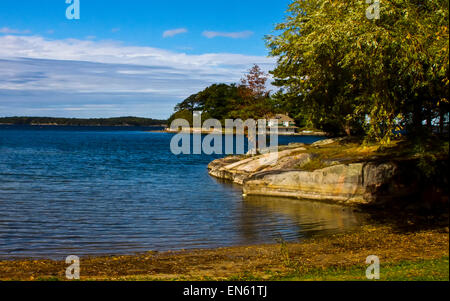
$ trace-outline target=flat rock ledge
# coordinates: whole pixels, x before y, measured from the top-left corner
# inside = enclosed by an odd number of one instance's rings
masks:
[[[346,164],[339,164],[312,171],[301,170],[303,166],[311,160],[312,154],[305,152],[306,148],[298,144],[276,153],[271,153],[250,157],[234,156],[216,160],[210,163],[208,167],[211,176],[232,181],[243,186],[243,195],[257,195],[287,197],[291,198],[317,200],[351,204],[368,204],[382,201],[393,196],[408,195],[407,185],[401,185],[395,180],[398,175],[398,166],[393,162],[376,163],[372,162],[366,162]],[[317,146],[331,143],[337,140],[323,140],[316,144]]]

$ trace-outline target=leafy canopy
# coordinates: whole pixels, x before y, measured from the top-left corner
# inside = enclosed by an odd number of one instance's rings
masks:
[[[408,126],[412,131],[421,128],[425,119],[429,125],[437,116],[443,122],[448,114],[448,89],[449,85],[448,62],[449,47],[448,32],[448,0],[421,1],[389,0],[381,1],[380,19],[367,19],[366,14],[367,4],[362,0],[356,1],[332,0],[297,0],[290,5],[289,14],[284,22],[275,27],[281,34],[266,37],[272,56],[278,57],[278,64],[273,73],[276,85],[284,88],[284,92],[278,98],[294,110],[293,115],[303,118],[307,124],[349,134],[362,133],[369,139],[388,143],[398,130]]]

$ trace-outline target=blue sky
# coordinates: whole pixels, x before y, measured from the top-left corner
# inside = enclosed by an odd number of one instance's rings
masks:
[[[119,1],[93,0],[80,0],[80,20],[66,20],[66,0],[1,0],[0,8],[0,116],[24,116],[103,117],[133,115],[146,117],[167,118],[173,111],[173,107],[177,102],[215,82],[236,82],[252,64],[257,63],[267,70],[273,68],[275,60],[268,57],[263,37],[273,32],[274,25],[282,21],[290,0],[229,0],[225,1],[213,0],[170,1],[138,0]]]

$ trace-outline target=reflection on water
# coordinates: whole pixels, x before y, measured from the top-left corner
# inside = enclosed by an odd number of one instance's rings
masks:
[[[253,196],[246,196],[244,203],[245,210],[243,210],[242,218],[243,232],[247,240],[252,240],[262,234],[261,228],[274,226],[271,220],[264,221],[255,220],[255,211],[264,210],[272,216],[285,219],[290,225],[290,227],[278,229],[271,229],[270,233],[266,233],[266,235],[282,237],[285,240],[293,240],[311,237],[317,235],[327,235],[354,229],[364,224],[367,219],[367,215],[360,213],[351,208],[335,204],[305,200],[299,200],[275,197]]]
[[[362,223],[364,219],[349,209],[327,204],[269,198],[247,198],[243,201],[241,187],[215,180],[207,174],[207,164],[221,155],[174,156],[170,151],[171,134],[147,132],[121,128],[51,127],[16,127],[0,126],[0,259],[30,257],[62,259],[69,255],[129,254],[151,250],[169,250],[199,248],[208,248],[265,243],[274,243],[280,236],[287,240],[293,241],[307,237],[348,230]],[[311,142],[320,138],[308,137],[279,137],[282,143],[307,141]]]

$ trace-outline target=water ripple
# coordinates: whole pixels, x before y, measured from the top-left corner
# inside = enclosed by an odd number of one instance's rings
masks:
[[[350,210],[331,205],[263,198],[242,200],[240,187],[229,184],[220,183],[207,174],[206,166],[212,160],[221,156],[173,156],[169,149],[171,135],[112,128],[70,128],[48,127],[41,129],[34,127],[0,127],[0,259],[32,257],[60,259],[68,255],[129,254],[151,250],[165,250],[218,247],[243,244],[272,243],[281,237],[286,240],[297,240],[315,235],[324,235],[346,230],[361,224],[364,219]],[[312,142],[318,139],[313,137],[280,137],[281,142],[287,143],[294,140]]]

